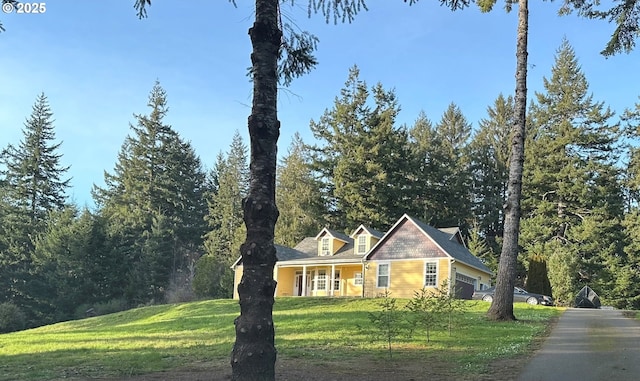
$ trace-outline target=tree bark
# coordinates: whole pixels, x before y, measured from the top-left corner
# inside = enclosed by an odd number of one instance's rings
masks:
[[[494,299],[487,313],[488,318],[492,320],[516,320],[513,310],[513,291],[515,284],[518,250],[518,243],[521,211],[520,207],[522,188],[522,179],[524,160],[524,149],[526,118],[527,89],[526,87],[527,71],[528,7],[528,0],[519,0],[519,4],[516,57],[517,61],[515,99],[515,121],[512,133],[511,152],[509,172],[508,193],[505,208],[505,215],[503,245],[500,258]]]
[[[231,357],[232,373],[232,381],[258,381],[275,380],[276,349],[274,342],[274,329],[272,313],[276,283],[273,278],[273,271],[276,260],[276,253],[274,245],[274,231],[278,213],[275,201],[275,184],[277,152],[277,143],[280,123],[277,119],[277,88],[278,82],[277,63],[282,34],[278,24],[279,0],[256,0],[256,16],[254,24],[249,30],[253,51],[251,55],[252,65],[253,89],[252,112],[248,120],[251,152],[250,163],[250,185],[248,195],[243,201],[244,219],[247,230],[246,240],[241,248],[243,275],[238,287],[240,302],[240,316],[235,320],[236,338]]]

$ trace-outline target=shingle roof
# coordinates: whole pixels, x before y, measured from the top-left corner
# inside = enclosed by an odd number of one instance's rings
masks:
[[[352,239],[345,234],[335,230],[330,229],[326,229],[333,237],[341,240],[346,242],[350,242],[351,240]]]
[[[455,259],[459,261],[488,272],[491,273],[491,271],[479,258],[475,256],[465,247],[450,239],[451,235],[441,231],[407,215],[405,216],[412,221],[422,230],[427,234],[448,254]]]
[[[315,255],[317,255],[317,251],[312,253],[305,252],[300,250],[296,249],[300,244],[294,248],[289,248],[278,244],[274,244],[276,251],[276,257],[278,261],[284,261],[309,258]],[[242,257],[240,256],[234,263],[231,267],[234,267],[242,262]],[[314,242],[315,246],[315,239],[311,238]]]
[[[360,229],[364,230],[374,237],[378,238],[378,239],[384,236],[384,233],[372,228],[362,225],[359,226],[359,227],[354,230],[350,237],[354,237],[354,236]]]
[[[313,255],[317,255],[317,251],[313,253],[304,252],[299,250],[295,248],[290,248],[275,244],[276,252],[276,256],[278,261],[282,261],[312,257]]]
[[[340,248],[334,255],[318,256],[318,243],[315,237],[307,237],[295,246],[293,250],[297,251],[305,255],[284,260],[292,264],[300,262],[306,262],[311,259],[314,262],[361,262],[363,256],[354,254],[354,244],[352,239],[343,235],[340,239],[348,242]],[[333,231],[325,230],[329,231],[336,238]]]

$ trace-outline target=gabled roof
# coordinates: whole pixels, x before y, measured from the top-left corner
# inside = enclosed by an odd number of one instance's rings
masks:
[[[451,234],[445,233],[416,219],[404,214],[372,249],[365,255],[364,260],[367,261],[376,250],[379,247],[384,244],[395,231],[400,224],[407,221],[415,225],[426,237],[430,239],[445,253],[451,258],[488,273],[492,273],[490,269],[478,258],[471,253],[467,248],[460,244],[455,240],[451,240]]]
[[[351,240],[346,234],[338,232],[339,231],[332,230],[325,227],[318,234],[315,238],[317,240],[323,236],[323,235],[328,234],[334,238],[342,241],[348,244]]]
[[[366,232],[370,235],[379,239],[383,237],[384,235],[385,234],[381,232],[372,228],[367,227],[361,224],[358,228],[356,228],[350,236],[352,238],[356,238],[354,237],[362,231]]]

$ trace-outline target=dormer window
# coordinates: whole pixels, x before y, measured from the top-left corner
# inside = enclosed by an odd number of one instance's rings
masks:
[[[328,256],[330,255],[329,242],[329,237],[323,237],[321,241],[321,256]]]
[[[366,251],[366,236],[364,235],[360,235],[358,236],[357,245],[357,253],[361,255],[364,255]]]

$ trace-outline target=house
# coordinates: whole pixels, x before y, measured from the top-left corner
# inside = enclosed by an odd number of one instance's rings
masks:
[[[350,236],[327,228],[322,229],[315,237],[308,237],[292,248],[276,245],[277,261],[274,268],[274,278],[277,282],[275,296],[332,296],[373,297],[388,290],[394,297],[405,298],[413,297],[415,291],[427,287],[439,288],[445,280],[450,284],[455,284],[459,297],[469,299],[475,289],[483,289],[490,286],[491,271],[465,247],[459,228],[437,229],[405,214],[384,234],[361,224]],[[240,258],[234,265],[234,298],[238,298],[237,287],[242,275],[242,264]]]

